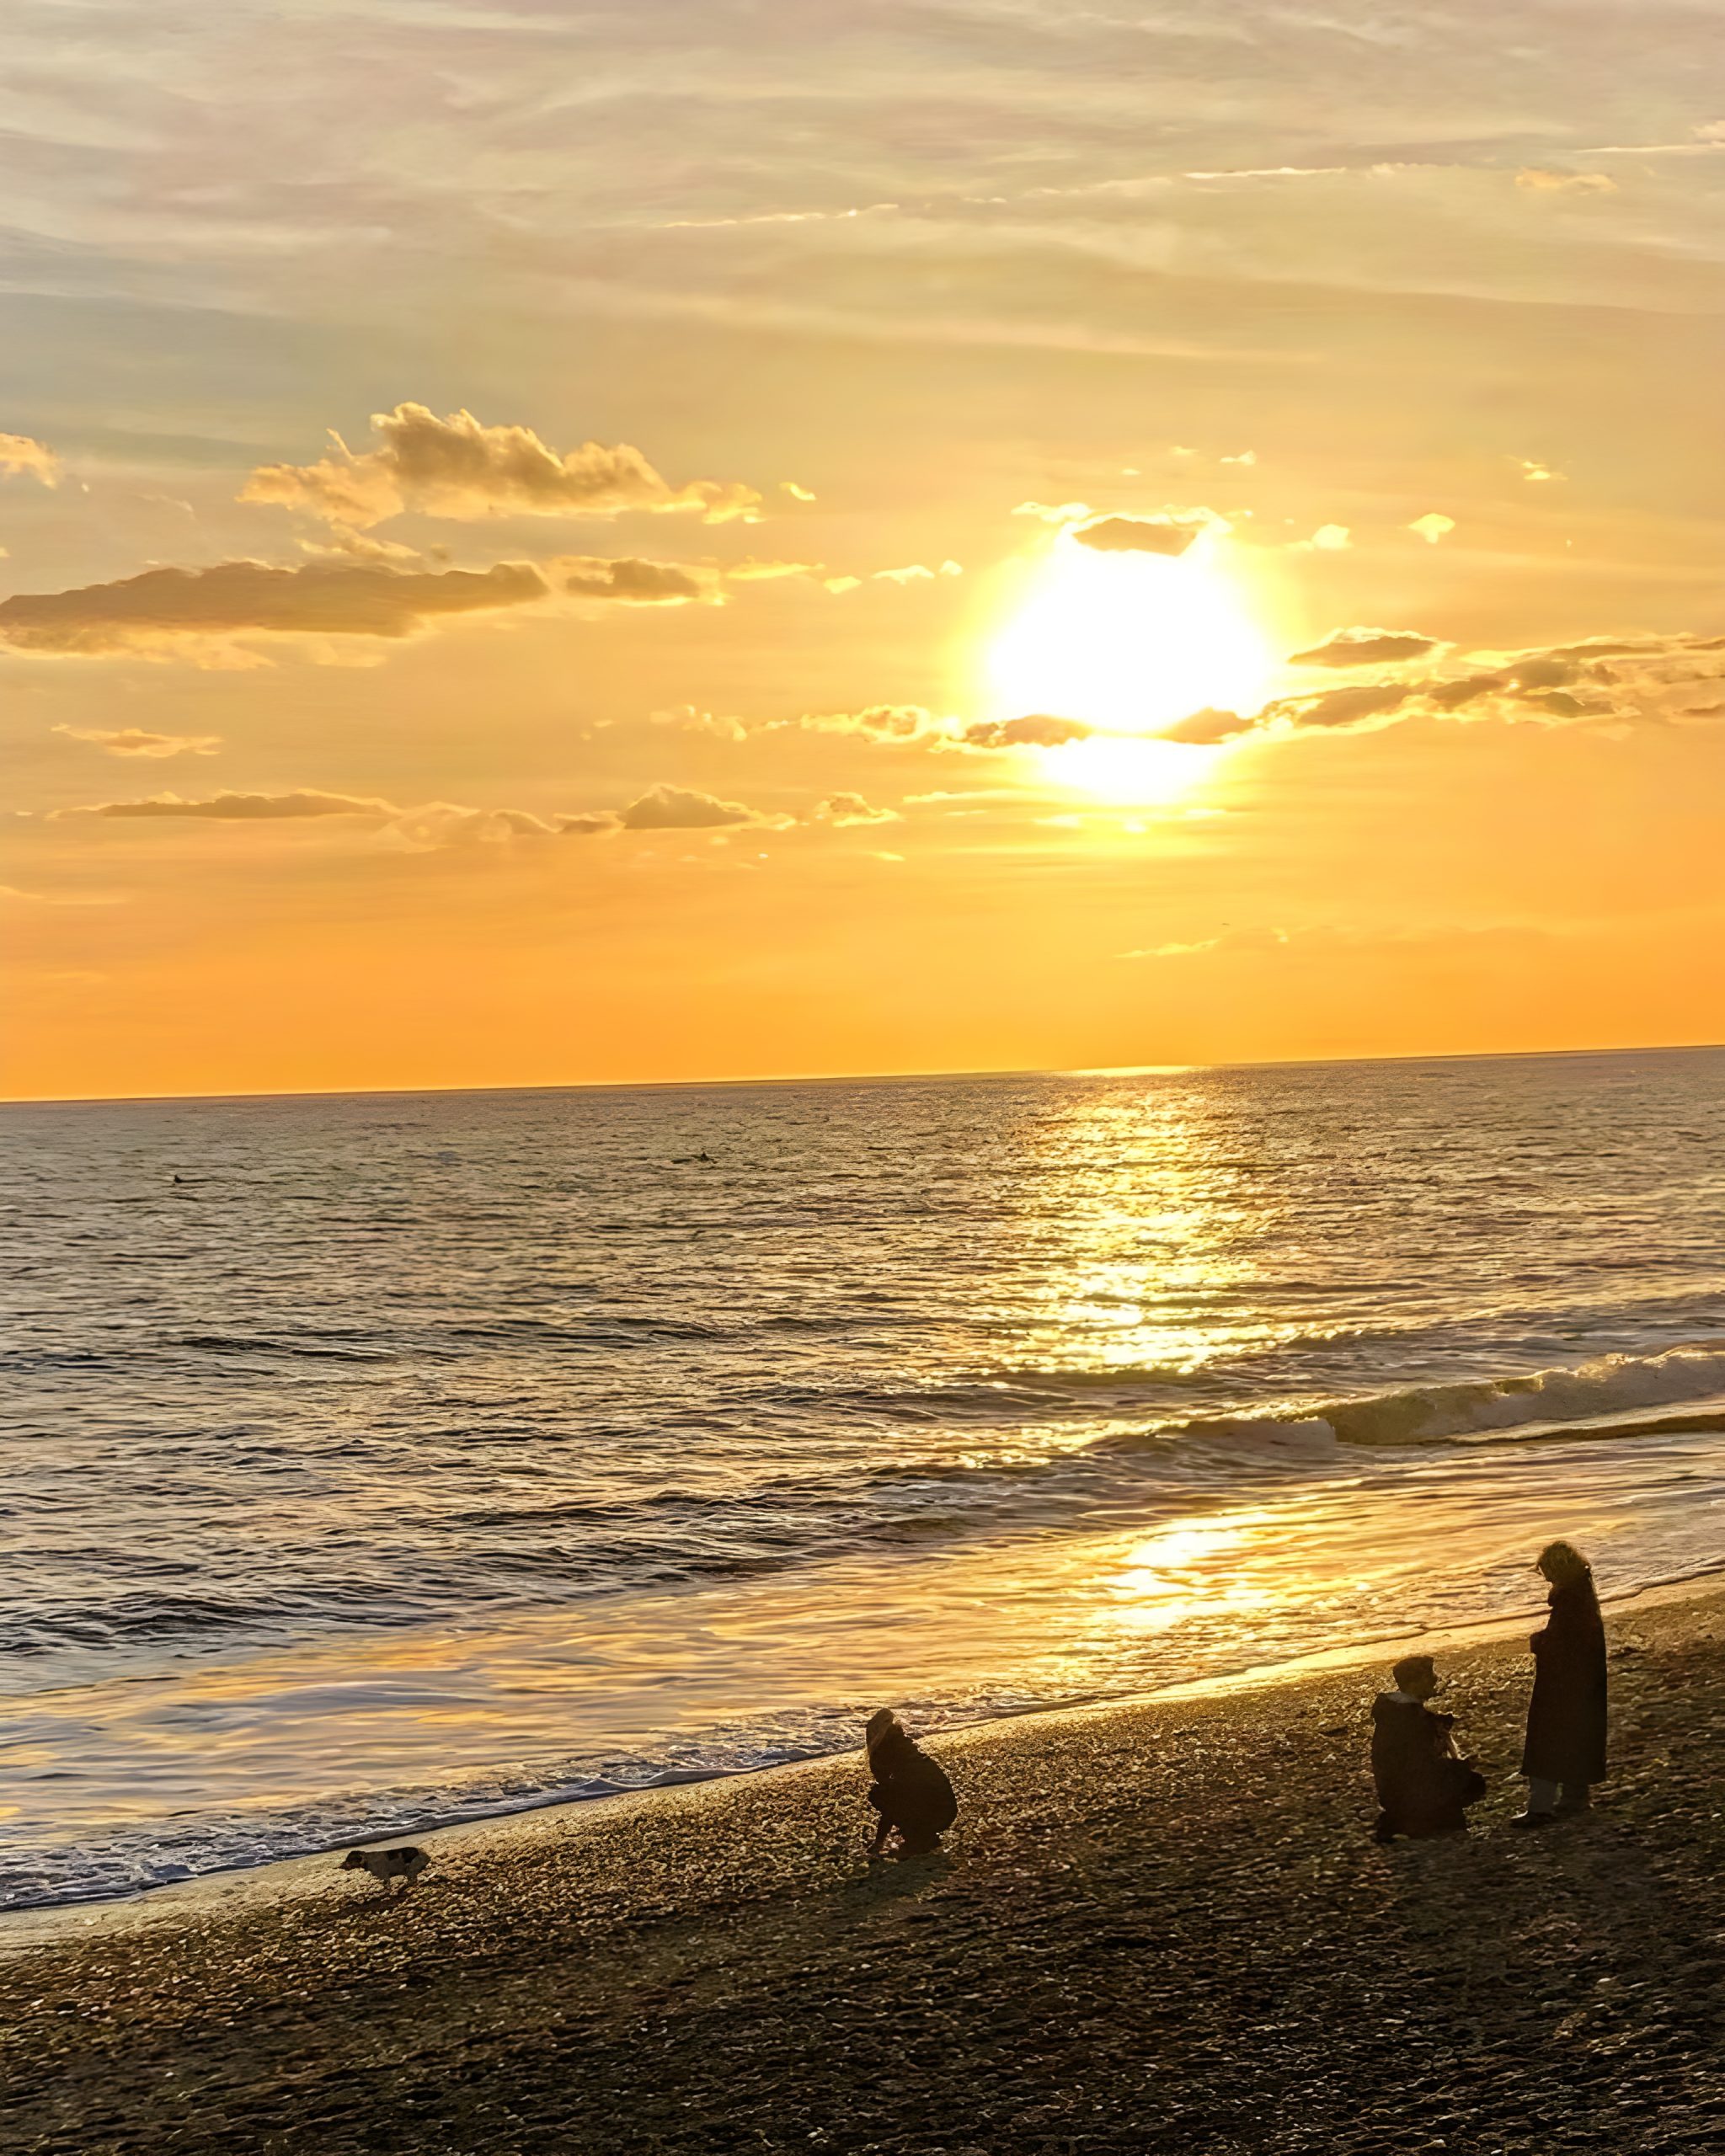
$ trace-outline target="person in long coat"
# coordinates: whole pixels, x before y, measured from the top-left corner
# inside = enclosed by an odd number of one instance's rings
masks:
[[[900,1837],[899,1855],[915,1856],[931,1854],[957,1816],[957,1799],[944,1770],[919,1748],[889,1710],[882,1709],[870,1718],[865,1731],[868,1763],[873,1780],[867,1800],[879,1816],[870,1855],[880,1855],[895,1829]]]
[[[1590,1785],[1604,1780],[1606,1773],[1607,1662],[1604,1625],[1589,1564],[1567,1541],[1548,1545],[1538,1559],[1538,1569],[1550,1583],[1548,1622],[1530,1641],[1536,1665],[1521,1769],[1530,1783],[1528,1805],[1514,1823],[1525,1828],[1545,1826],[1560,1815],[1589,1809]]]

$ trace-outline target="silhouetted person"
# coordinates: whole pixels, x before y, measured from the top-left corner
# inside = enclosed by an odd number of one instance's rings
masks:
[[[1547,1545],[1538,1560],[1538,1569],[1551,1584],[1548,1622],[1530,1641],[1536,1665],[1521,1769],[1530,1784],[1527,1807],[1513,1822],[1521,1828],[1544,1827],[1561,1814],[1585,1811],[1590,1806],[1589,1785],[1605,1779],[1606,1769],[1607,1665],[1604,1626],[1590,1566],[1581,1554],[1566,1541]]]
[[[899,1855],[911,1856],[928,1854],[938,1846],[941,1834],[953,1824],[957,1814],[957,1799],[945,1771],[916,1746],[891,1710],[883,1709],[870,1717],[865,1732],[868,1761],[873,1780],[867,1800],[879,1816],[870,1854],[880,1855],[895,1829],[900,1837]]]
[[[1439,1687],[1433,1661],[1429,1656],[1413,1656],[1398,1662],[1391,1671],[1397,1689],[1379,1695],[1373,1705],[1372,1769],[1380,1809],[1375,1832],[1379,1841],[1391,1841],[1397,1834],[1417,1837],[1465,1830],[1466,1806],[1484,1793],[1485,1783],[1471,1762],[1456,1755],[1453,1737],[1454,1716],[1432,1710],[1426,1704]]]

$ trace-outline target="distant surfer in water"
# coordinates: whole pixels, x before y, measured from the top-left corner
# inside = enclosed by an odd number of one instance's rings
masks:
[[[1537,1560],[1537,1568],[1551,1586],[1548,1622],[1530,1641],[1536,1665],[1521,1770],[1530,1781],[1527,1807],[1513,1822],[1520,1828],[1535,1828],[1590,1807],[1590,1785],[1605,1777],[1608,1676],[1604,1625],[1590,1566],[1573,1545],[1560,1540],[1548,1545]]]
[[[941,1836],[956,1820],[957,1798],[943,1769],[918,1748],[890,1710],[883,1709],[869,1718],[865,1732],[868,1762],[873,1779],[867,1801],[879,1817],[870,1852],[871,1857],[884,1854],[889,1838],[895,1831],[899,1837],[898,1855],[908,1857],[930,1854],[939,1846]]]

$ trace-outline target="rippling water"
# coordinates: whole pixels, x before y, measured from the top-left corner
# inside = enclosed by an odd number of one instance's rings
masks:
[[[679,1774],[723,1771],[854,1742],[858,1713],[889,1698],[929,1722],[1200,1676],[1334,1643],[1532,1607],[1531,1549],[1559,1530],[1591,1539],[1608,1589],[1697,1572],[1717,1561],[1725,1480],[1725,1051],[1251,1070],[691,1088],[14,1107],[0,1112],[7,1288],[0,1902],[103,1893],[386,1829]]]

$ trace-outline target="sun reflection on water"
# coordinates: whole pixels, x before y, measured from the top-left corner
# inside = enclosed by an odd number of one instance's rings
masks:
[[[1182,1094],[1163,1086],[1124,1083],[1100,1092],[1086,1089],[1024,1141],[1039,1155],[1034,1171],[1018,1179],[1028,1211],[1023,1226],[1031,1252],[1045,1242],[1051,1259],[1028,1307],[1016,1313],[1014,1357],[1052,1374],[1164,1374],[1171,1381],[1188,1379],[1217,1359],[1271,1343],[1286,1330],[1264,1317],[1263,1300],[1250,1292],[1258,1273],[1252,1197],[1226,1130]],[[1036,1192],[1059,1187],[1063,1214],[1058,1225],[1044,1219]]]
[[[1217,1561],[1249,1547],[1274,1522],[1271,1512],[1236,1513],[1203,1522],[1180,1521],[1141,1540],[1128,1550],[1118,1569],[1103,1572],[1098,1582],[1100,1593],[1114,1604],[1111,1615],[1116,1623],[1142,1631],[1164,1630],[1194,1617],[1268,1607],[1276,1598],[1270,1587],[1218,1572]]]

